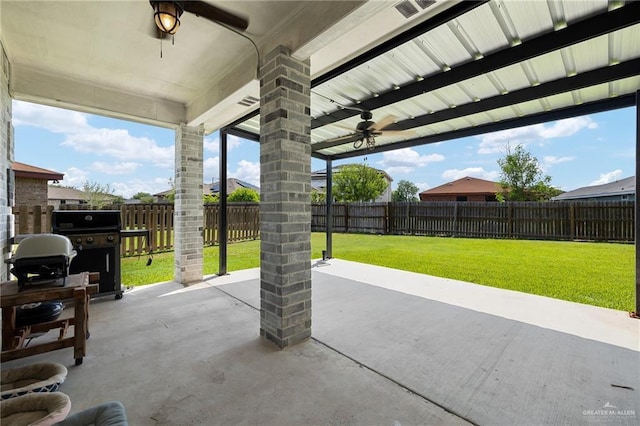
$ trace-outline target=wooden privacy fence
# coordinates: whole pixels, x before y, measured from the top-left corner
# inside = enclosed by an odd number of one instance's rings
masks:
[[[634,242],[635,207],[632,201],[612,202],[511,202],[507,203],[489,202],[427,202],[405,203],[337,203],[333,205],[333,228],[335,232],[424,235],[492,238]],[[326,205],[313,203],[312,208],[312,231],[326,231]]]
[[[139,236],[122,238],[121,245],[121,255],[126,256],[146,254],[148,248],[154,251],[167,251],[173,249],[174,227],[174,205],[169,203],[156,203],[113,206],[109,206],[105,209],[121,210],[122,229],[127,230],[147,229],[151,240],[147,242],[145,237]],[[247,240],[254,240],[259,238],[259,203],[227,203],[228,241],[232,242]],[[13,213],[15,217],[15,234],[20,235],[43,233],[51,232],[52,227],[51,216],[54,209],[51,205],[47,207],[22,205],[14,208]],[[219,204],[206,204],[204,207],[203,236],[205,246],[219,244],[218,226]],[[87,205],[63,205],[58,209],[79,210],[87,209]]]
[[[630,201],[612,202],[538,202],[515,203],[480,202],[354,203],[335,203],[333,211],[333,230],[337,232],[409,235],[420,235],[499,238],[633,242],[635,238],[634,225],[635,205]],[[120,253],[124,256],[145,254],[148,247],[155,251],[173,250],[174,216],[173,204],[138,204],[113,207],[120,210],[123,229],[149,229],[150,241],[140,236],[123,238]],[[259,239],[259,203],[229,203],[227,207],[228,237],[229,242]],[[15,217],[15,233],[19,235],[50,232],[52,207],[20,206],[13,209]],[[219,204],[206,204],[204,208],[203,237],[205,246],[219,244],[218,225]],[[312,208],[312,231],[321,232],[326,230],[326,204],[313,203]],[[86,206],[67,206],[63,209],[85,209]]]

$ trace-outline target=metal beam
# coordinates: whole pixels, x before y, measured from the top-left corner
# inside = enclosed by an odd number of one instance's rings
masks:
[[[332,174],[332,159],[327,157],[326,162],[326,231],[326,252],[324,258],[332,258],[332,244],[333,222],[333,213]]]
[[[564,29],[544,34],[524,42],[516,46],[504,49],[480,59],[455,67],[448,71],[430,76],[419,82],[410,83],[396,90],[391,90],[374,97],[363,100],[355,106],[363,109],[372,110],[404,100],[511,65],[578,43],[636,24],[640,22],[640,2],[630,2],[623,7],[609,12],[593,16],[572,24]],[[358,111],[343,109],[312,119],[312,129],[358,115]]]
[[[223,130],[226,134],[236,136],[248,140],[256,142],[260,142],[260,136],[252,132],[237,128],[233,128],[225,127]],[[222,135],[222,130],[221,132]]]
[[[411,119],[401,121],[386,127],[385,130],[404,130],[432,124],[456,118],[479,113],[522,103],[584,88],[594,85],[601,84],[634,76],[640,74],[640,58],[632,60],[615,65],[589,71],[570,77],[563,78],[523,89],[473,102],[428,114],[421,115]]]
[[[638,246],[640,239],[638,235],[638,231],[640,227],[639,200],[638,193],[636,189],[635,200],[635,253],[636,265],[635,278],[635,318],[639,318],[640,314],[640,251],[638,250]],[[636,187],[637,189],[638,176],[640,176],[640,89],[635,94],[636,120],[636,171],[635,175]]]
[[[476,102],[472,102],[452,108],[418,116],[413,119],[404,120],[386,127],[386,130],[404,130],[434,124],[453,119],[522,103],[599,84],[631,77],[637,75],[640,68],[640,58],[615,65],[593,70],[571,77],[567,77],[535,86],[508,93],[504,95],[499,95]],[[315,152],[330,148],[347,144],[359,138],[355,137],[339,140],[329,140],[313,144],[311,149]]]
[[[228,234],[227,207],[227,187],[226,183],[227,177],[227,129],[220,130],[219,179],[219,227],[218,231],[219,243],[219,270],[218,275],[222,276],[227,274],[227,256]]]
[[[495,123],[490,123],[473,127],[402,141],[379,146],[373,149],[364,149],[331,155],[333,160],[344,159],[407,148],[483,134],[552,121],[627,107],[635,105],[635,94],[631,94],[601,101],[597,101],[522,117],[517,117]]]

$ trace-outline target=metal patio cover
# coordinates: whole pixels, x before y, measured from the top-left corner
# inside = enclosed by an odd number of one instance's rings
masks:
[[[312,82],[311,129],[313,155],[318,158],[338,159],[410,147],[635,105],[636,92],[640,89],[640,2],[594,1],[491,1],[461,2]],[[341,107],[350,106],[373,111],[374,121],[393,114],[397,121],[386,130],[413,130],[411,135],[377,136],[375,150],[354,149],[352,139],[343,139],[360,120],[359,111]],[[250,114],[228,127],[227,133],[255,139],[259,133],[259,115]]]

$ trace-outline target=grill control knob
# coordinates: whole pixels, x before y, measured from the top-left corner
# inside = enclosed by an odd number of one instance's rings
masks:
[[[78,237],[79,238],[75,238],[77,239],[75,240],[77,244],[80,244],[82,242],[82,238]]]
[[[108,241],[110,242],[114,241],[114,236],[112,235],[108,235],[107,238]]]
[[[92,237],[87,237],[86,241],[89,245],[90,244],[94,242],[94,238]]]

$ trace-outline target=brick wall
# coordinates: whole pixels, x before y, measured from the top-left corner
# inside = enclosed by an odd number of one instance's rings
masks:
[[[42,179],[22,177],[17,177],[15,180],[15,206],[26,205],[30,206],[39,205],[45,208],[48,204],[48,182],[46,179]]]
[[[10,257],[10,246],[8,241],[12,234],[11,228],[13,221],[13,217],[11,213],[11,207],[13,203],[13,173],[11,170],[11,164],[14,158],[13,143],[13,128],[11,124],[12,104],[12,100],[9,94],[9,81],[10,65],[2,44],[0,42],[0,155],[0,248],[2,251],[2,259],[0,259],[0,280],[5,280],[9,277],[7,265],[4,260]]]

